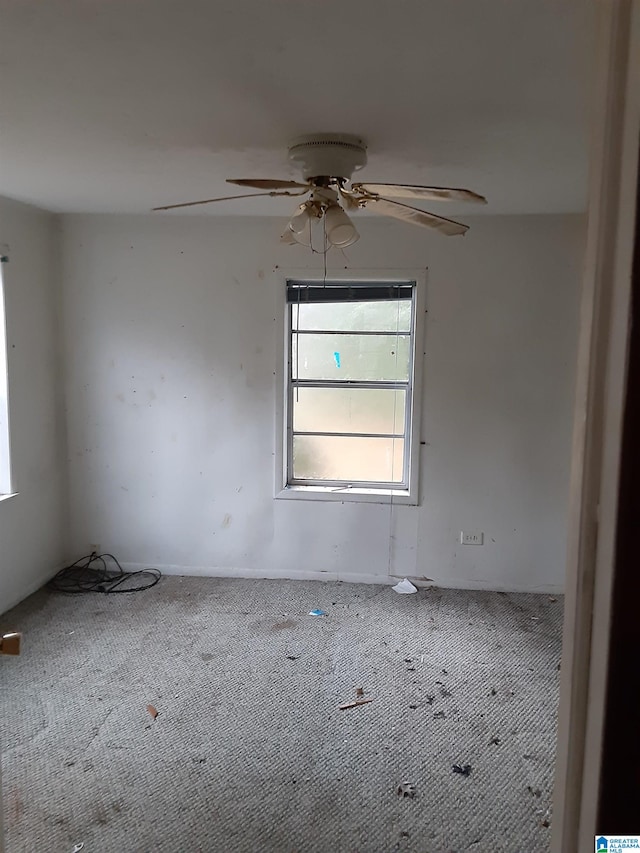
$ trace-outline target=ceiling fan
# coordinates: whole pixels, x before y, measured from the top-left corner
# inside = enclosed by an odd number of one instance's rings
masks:
[[[344,248],[353,244],[360,237],[347,212],[365,208],[374,212],[437,231],[447,236],[462,235],[468,230],[469,226],[391,199],[410,199],[434,201],[457,201],[487,203],[485,198],[467,189],[366,182],[353,182],[352,175],[367,163],[366,145],[359,137],[341,134],[318,134],[299,138],[289,147],[288,158],[301,168],[304,181],[260,179],[228,179],[227,183],[259,190],[260,192],[175,204],[154,208],[155,211],[168,210],[236,199],[264,196],[308,196],[297,208],[281,238],[284,243],[310,245],[305,235],[310,234],[313,221],[323,221],[325,246]]]

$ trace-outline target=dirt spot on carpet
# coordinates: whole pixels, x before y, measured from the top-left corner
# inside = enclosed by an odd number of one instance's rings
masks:
[[[106,826],[109,822],[109,817],[104,807],[100,805],[96,810],[94,817],[95,823],[100,826]]]
[[[280,631],[289,629],[293,628],[297,626],[297,621],[292,619],[286,619],[285,621],[274,623],[272,629],[274,631]]]
[[[284,618],[278,621],[273,622],[274,616],[248,623],[247,628],[252,634],[260,636],[266,636],[285,631],[295,629],[298,625],[298,620],[290,618]]]
[[[15,789],[10,792],[8,800],[9,823],[14,824],[18,823],[24,814],[25,809],[21,794],[19,790]]]

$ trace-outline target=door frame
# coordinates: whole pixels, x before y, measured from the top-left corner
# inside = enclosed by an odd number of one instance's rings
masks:
[[[624,826],[633,827],[638,822],[639,796],[637,769],[640,764],[640,739],[638,735],[636,715],[640,702],[640,670],[637,665],[637,657],[640,646],[640,623],[637,617],[637,605],[640,598],[640,575],[637,570],[637,534],[640,527],[640,217],[637,213],[635,227],[635,250],[631,302],[632,313],[620,474],[616,544],[616,560],[613,587],[606,716],[603,745],[597,835],[607,835]],[[640,181],[637,188],[637,212],[640,208]],[[621,772],[625,767],[630,769],[630,773]]]
[[[584,269],[572,451],[565,610],[552,839],[552,853],[569,853],[591,849],[596,831],[607,684],[609,639],[623,415],[627,371],[640,121],[640,0],[596,0],[597,45],[592,126],[587,242]]]
[[[0,853],[4,853],[4,835],[3,812],[2,787],[2,781],[1,762],[0,764]]]

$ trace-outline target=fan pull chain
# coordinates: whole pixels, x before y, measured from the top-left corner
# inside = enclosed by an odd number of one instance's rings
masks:
[[[324,246],[323,258],[324,262],[323,287],[326,287],[327,271],[327,250],[328,252],[326,229],[326,215],[323,215],[323,224]]]

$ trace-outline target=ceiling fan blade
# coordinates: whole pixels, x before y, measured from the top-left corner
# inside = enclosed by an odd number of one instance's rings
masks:
[[[426,187],[422,186],[379,183],[358,183],[352,184],[352,190],[369,194],[389,196],[393,198],[406,198],[439,201],[460,201],[487,204],[486,198],[469,190],[460,188],[434,187]]]
[[[386,199],[376,197],[363,200],[366,207],[377,213],[399,219],[419,226],[437,230],[441,233],[450,236],[465,234],[469,226],[413,207]]]
[[[310,184],[288,180],[268,179],[227,179],[227,182],[235,185],[265,190],[293,189],[298,188],[311,188]]]
[[[277,192],[273,191],[238,195],[225,197],[221,197],[185,203],[175,204],[153,208],[153,212],[200,205],[217,202],[238,199],[268,196],[272,197],[283,196],[297,196],[305,194],[308,189],[306,186],[303,192],[292,193],[287,191]]]

